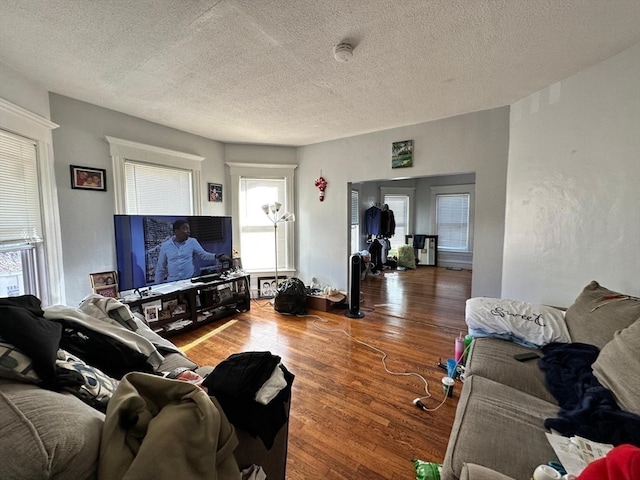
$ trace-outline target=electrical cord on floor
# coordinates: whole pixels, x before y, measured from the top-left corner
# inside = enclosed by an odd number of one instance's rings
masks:
[[[411,376],[419,378],[423,382],[426,395],[418,398],[414,399],[412,403],[425,411],[433,412],[439,409],[446,401],[449,396],[445,395],[441,403],[433,408],[426,407],[422,401],[432,397],[432,395],[429,391],[428,386],[428,382],[421,374],[414,372],[395,372],[390,370],[386,363],[387,353],[375,346],[360,340],[355,337],[342,328],[325,328],[318,325],[316,322],[329,323],[327,320],[317,315],[300,315],[300,317],[315,317],[312,323],[315,328],[324,332],[335,332],[342,333],[354,341],[382,355],[381,361],[385,371],[390,375],[399,376]]]

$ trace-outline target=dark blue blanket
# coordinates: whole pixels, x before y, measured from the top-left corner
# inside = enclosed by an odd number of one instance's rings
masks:
[[[560,405],[558,417],[545,420],[545,427],[556,431],[566,436],[578,435],[594,441],[616,445],[629,443],[640,447],[640,416],[621,410],[610,391],[601,385],[593,373],[591,366],[597,358],[599,350],[596,346],[580,343],[572,343],[568,344],[552,343],[541,348],[545,356],[539,360],[539,366],[544,373],[547,386]]]

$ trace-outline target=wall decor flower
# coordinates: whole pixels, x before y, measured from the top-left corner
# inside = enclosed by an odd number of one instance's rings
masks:
[[[324,177],[323,178],[322,173],[321,171],[321,176],[317,179],[315,181],[315,186],[320,190],[319,195],[319,199],[321,202],[324,201],[324,193],[328,183]]]

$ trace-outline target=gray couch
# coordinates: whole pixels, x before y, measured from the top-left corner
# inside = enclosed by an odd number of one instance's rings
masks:
[[[25,375],[14,375],[15,362],[4,349],[4,354],[0,351],[0,420],[0,479],[5,480],[42,479],[71,480],[95,479],[98,465],[101,436],[105,415],[70,393],[60,393],[44,389],[25,380]],[[253,464],[262,466],[269,480],[285,480],[288,433],[288,420],[278,432],[271,449],[266,449],[262,440],[236,428],[239,445],[233,452],[238,464],[242,469]],[[187,358],[177,353],[167,353],[158,371],[169,372],[179,367],[187,367],[206,375],[212,367],[199,368]],[[288,419],[289,407],[288,401],[283,407]],[[170,464],[166,469],[170,473]]]
[[[546,388],[544,375],[535,361],[519,362],[513,358],[513,354],[527,352],[527,348],[511,342],[494,338],[476,338],[472,344],[456,414],[444,461],[442,475],[443,480],[463,479],[474,480],[503,480],[508,479],[529,480],[536,466],[557,459],[545,435],[544,420],[558,416],[559,405]],[[640,300],[610,291],[594,281],[585,287],[572,306],[567,309],[565,319],[572,341],[596,345],[600,350],[596,362],[592,364],[594,375],[603,386],[610,390],[622,410],[640,415],[640,304]]]

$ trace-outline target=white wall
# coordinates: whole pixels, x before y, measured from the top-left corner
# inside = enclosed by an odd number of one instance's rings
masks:
[[[502,249],[504,238],[504,212],[508,147],[509,107],[505,107],[404,127],[298,148],[299,167],[297,173],[297,201],[300,214],[296,221],[298,235],[299,277],[307,283],[314,276],[322,283],[345,289],[347,285],[349,247],[347,239],[349,198],[348,183],[404,177],[476,173],[476,215],[472,294],[500,296],[502,267]],[[391,146],[394,141],[414,139],[414,167],[391,170]],[[328,180],[324,202],[319,202],[314,180],[321,174]]]
[[[590,280],[596,280],[608,288],[635,295],[640,295],[640,44],[522,100],[512,107],[511,120],[502,293],[504,297],[568,306]]]
[[[203,215],[224,215],[229,213],[225,207],[225,192],[229,192],[226,182],[224,159],[224,144],[176,130],[56,94],[50,94],[51,120],[61,125],[53,134],[63,251],[66,292],[66,304],[74,306],[90,291],[89,273],[116,270],[113,218],[115,205],[113,194],[112,162],[105,136],[111,136],[205,157],[202,166],[202,201]],[[107,169],[107,192],[101,192],[71,189],[69,168],[71,164]],[[207,202],[207,182],[223,183],[223,203]]]
[[[39,85],[34,81],[17,72],[5,64],[0,61],[0,97],[41,116],[50,120],[50,113],[48,91]]]

